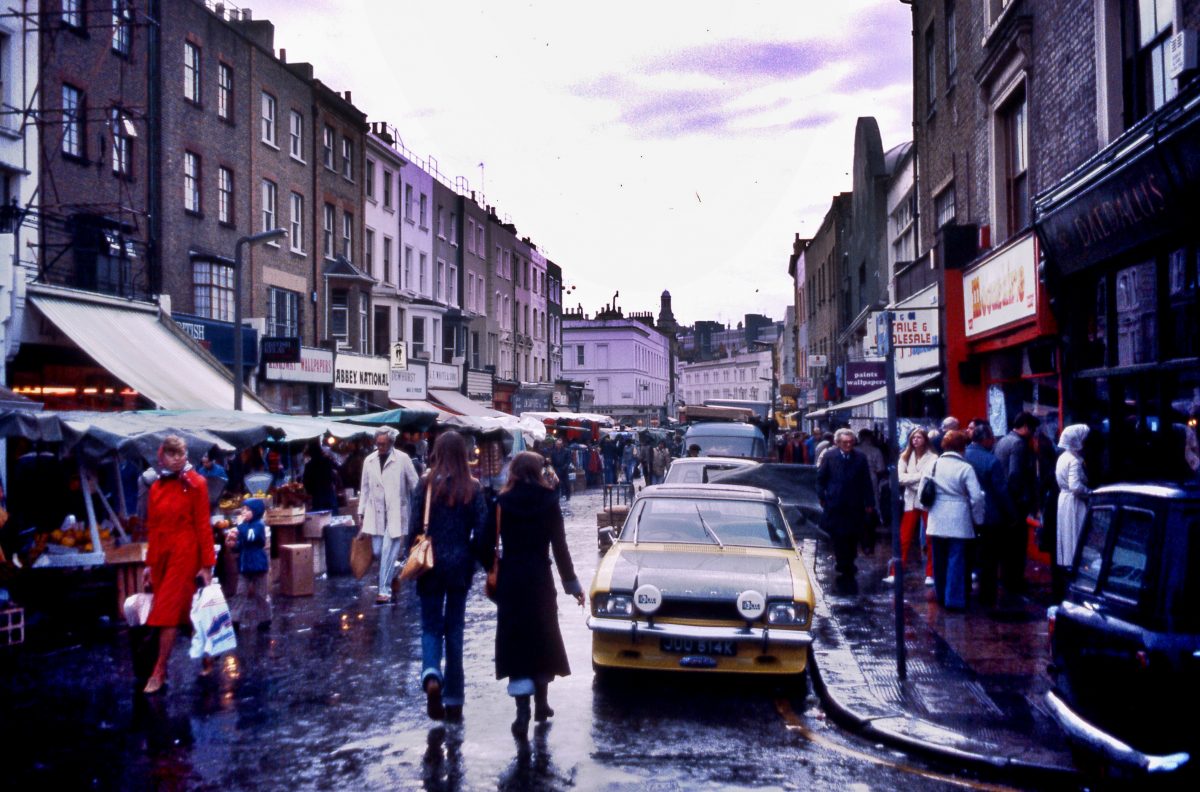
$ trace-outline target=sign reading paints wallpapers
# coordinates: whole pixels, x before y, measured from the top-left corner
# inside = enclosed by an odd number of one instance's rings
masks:
[[[301,346],[300,351],[300,361],[293,363],[266,363],[264,367],[264,377],[268,380],[328,385],[333,383],[334,361],[333,352],[328,350]]]
[[[965,333],[968,337],[981,334],[1014,322],[1036,315],[1036,296],[1037,280],[1035,238],[1030,234],[1018,242],[1003,249],[976,267],[963,273]]]

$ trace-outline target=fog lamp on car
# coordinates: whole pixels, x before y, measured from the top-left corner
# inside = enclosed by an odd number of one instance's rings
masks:
[[[654,614],[660,607],[662,603],[662,595],[660,590],[655,586],[651,584],[643,584],[635,591],[634,598],[634,605],[638,611],[648,616]]]
[[[806,603],[779,602],[768,605],[767,613],[767,623],[775,625],[804,624],[808,618],[808,608]]]
[[[739,594],[736,601],[736,605],[739,616],[748,622],[752,622],[759,619],[764,615],[765,607],[765,598],[762,593],[754,590],[747,590]]]
[[[594,606],[595,614],[601,616],[632,616],[634,611],[633,604],[633,598],[627,594],[597,594],[594,599]]]

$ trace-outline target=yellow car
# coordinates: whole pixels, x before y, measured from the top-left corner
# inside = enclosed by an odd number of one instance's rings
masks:
[[[590,589],[593,668],[598,672],[613,669],[678,670],[700,673],[726,672],[801,676],[806,672],[811,635],[814,593],[777,495],[762,488],[716,484],[661,485],[644,488],[635,500],[620,533],[598,567]]]

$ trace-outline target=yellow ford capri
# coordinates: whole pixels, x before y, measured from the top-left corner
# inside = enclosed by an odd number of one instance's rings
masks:
[[[810,644],[814,595],[798,549],[777,497],[770,491],[753,487],[715,484],[695,485],[663,485],[645,488],[634,501],[623,527],[597,569],[590,591],[593,668],[600,672],[613,669],[677,670],[696,673],[805,674]]]

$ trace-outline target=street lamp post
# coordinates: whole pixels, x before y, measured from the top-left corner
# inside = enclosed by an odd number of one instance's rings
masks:
[[[234,349],[234,411],[241,411],[243,406],[243,392],[244,388],[242,318],[241,299],[242,253],[244,245],[284,238],[289,234],[285,229],[277,228],[239,238],[235,244],[234,271],[234,333],[233,337]]]

